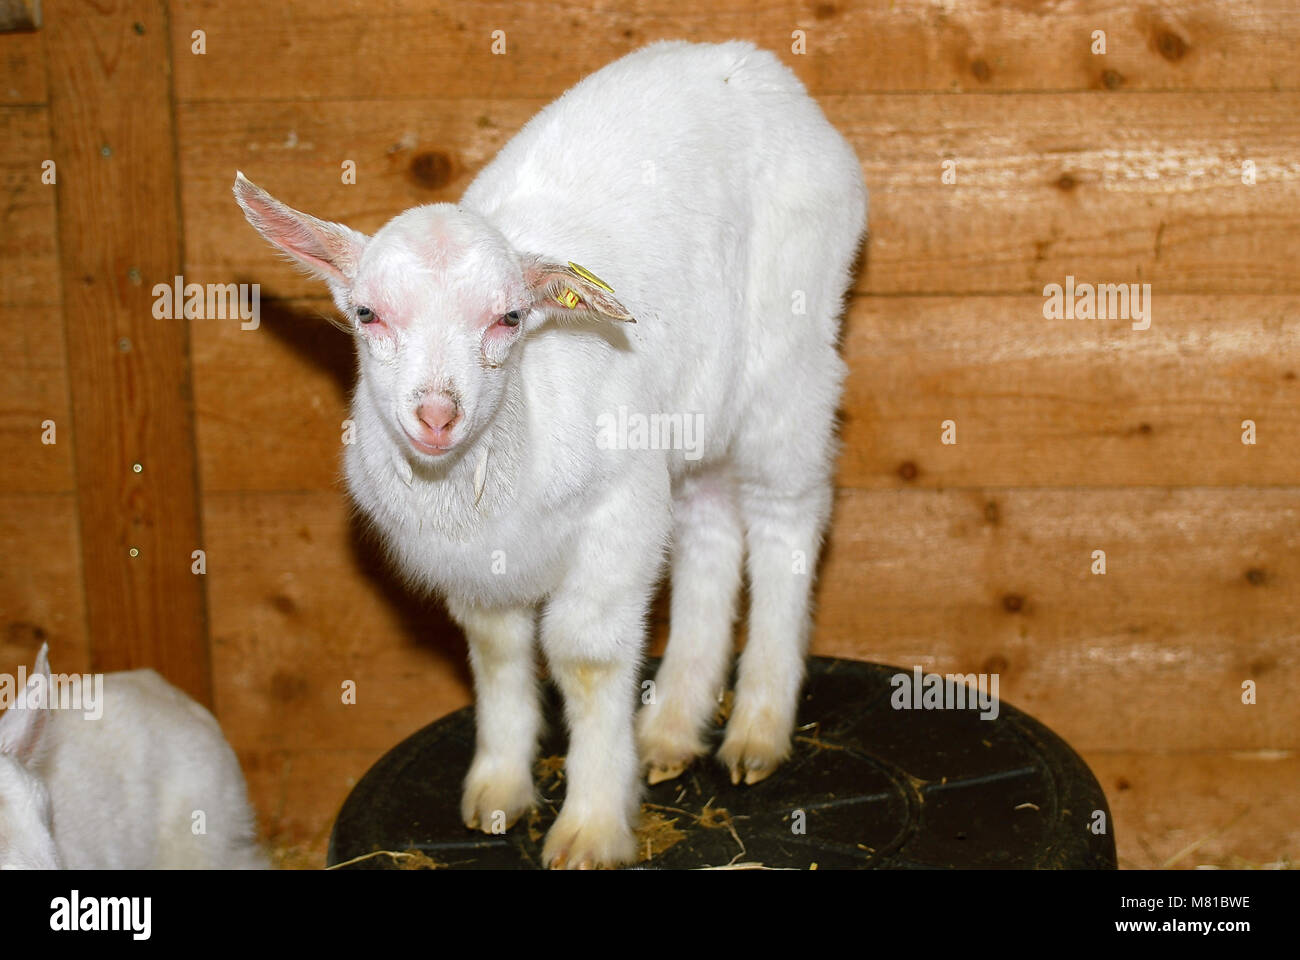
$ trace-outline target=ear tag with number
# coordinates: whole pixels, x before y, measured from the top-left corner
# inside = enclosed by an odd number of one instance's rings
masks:
[[[591,272],[585,268],[569,260],[568,266],[573,273],[582,279],[599,287],[610,293],[614,293],[613,288]]]

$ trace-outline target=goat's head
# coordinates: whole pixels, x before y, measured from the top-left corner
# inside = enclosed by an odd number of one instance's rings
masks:
[[[515,250],[500,232],[482,217],[451,204],[426,205],[403,212],[370,237],[337,223],[327,222],[293,210],[238,174],[233,191],[249,222],[271,243],[328,285],[345,322],[357,339],[361,376],[358,387],[381,413],[394,441],[405,446],[415,458],[431,463],[471,444],[500,409],[516,343],[550,318],[633,320],[606,283],[575,264]]]

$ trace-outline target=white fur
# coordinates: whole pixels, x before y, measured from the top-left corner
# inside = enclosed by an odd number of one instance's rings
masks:
[[[830,509],[835,415],[845,369],[836,351],[838,319],[865,223],[866,195],[857,158],[792,73],[771,54],[739,41],[716,45],[670,42],[648,46],[591,75],[533,118],[471,184],[458,206],[439,204],[409,209],[371,237],[291,211],[239,175],[234,191],[253,226],[329,284],[358,341],[360,377],[351,408],[357,437],[344,456],[348,486],[357,505],[380,531],[400,572],[417,588],[441,593],[468,638],[477,691],[478,745],[464,791],[464,820],[485,830],[514,819],[532,803],[531,765],[539,723],[532,657],[536,633],[565,701],[570,733],[566,801],[544,847],[549,865],[613,865],[634,858],[639,742],[652,778],[673,775],[706,749],[704,733],[726,678],[735,605],[746,553],[753,600],[733,711],[719,755],[738,781],[755,782],[787,755],[807,642],[812,574]],[[599,449],[598,420],[623,406],[633,413],[703,414],[704,442],[697,459],[680,450]],[[615,307],[568,322],[530,272],[533,257],[579,263],[606,281],[635,324],[619,322]],[[653,698],[633,725],[647,608],[668,555],[673,586],[671,639]],[[437,390],[455,398],[462,416],[451,451],[429,456],[408,443],[419,398]],[[512,333],[491,320],[515,307],[524,319]],[[382,324],[360,324],[354,310],[377,305]]]
[[[150,669],[108,674],[103,679],[103,714],[95,718],[78,709],[8,709],[0,717],[0,868],[103,869],[265,868],[268,864],[255,842],[254,823],[238,761],[211,714]],[[34,674],[50,675],[44,646]],[[204,833],[194,833],[195,812],[202,811]]]

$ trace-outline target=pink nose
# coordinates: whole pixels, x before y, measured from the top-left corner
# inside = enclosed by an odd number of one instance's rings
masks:
[[[460,418],[460,410],[455,401],[445,394],[437,393],[424,398],[415,412],[421,427],[420,434],[414,438],[420,448],[428,448],[446,449],[452,445],[451,435],[454,427]]]

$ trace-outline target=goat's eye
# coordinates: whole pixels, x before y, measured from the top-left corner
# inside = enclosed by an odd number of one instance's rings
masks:
[[[503,325],[511,327],[517,326],[521,320],[521,311],[516,310],[507,313],[502,316],[500,321]]]
[[[366,324],[374,322],[377,318],[371,309],[365,306],[358,306],[356,309],[356,315],[359,322]]]

